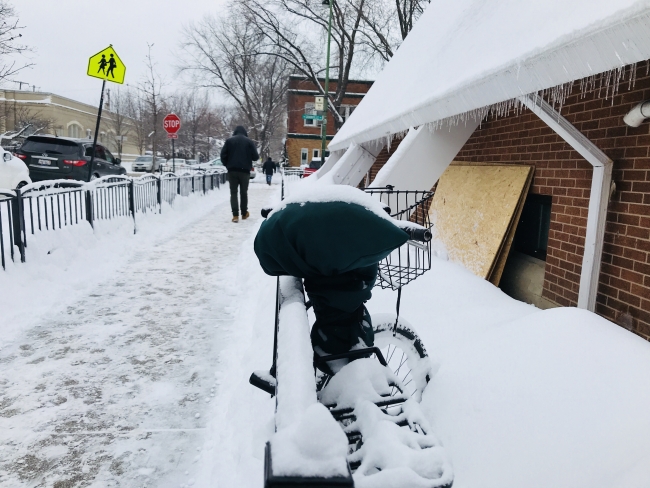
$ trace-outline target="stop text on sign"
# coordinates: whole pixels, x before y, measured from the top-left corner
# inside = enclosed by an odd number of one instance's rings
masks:
[[[163,120],[163,127],[165,131],[169,134],[174,134],[178,132],[181,126],[181,122],[178,116],[174,114],[168,114]]]

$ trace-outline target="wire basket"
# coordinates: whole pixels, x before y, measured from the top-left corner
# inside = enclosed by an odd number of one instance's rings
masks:
[[[409,240],[379,263],[379,284],[381,288],[401,289],[405,285],[431,269],[431,242],[418,242]],[[375,196],[386,206],[389,214],[396,219],[416,223],[428,229],[432,227],[429,216],[429,209],[434,193],[433,191],[415,191],[395,190],[390,186],[382,188],[365,188],[366,193]]]

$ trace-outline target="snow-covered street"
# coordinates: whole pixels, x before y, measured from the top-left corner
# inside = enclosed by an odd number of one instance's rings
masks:
[[[213,210],[166,238],[136,251],[131,258],[107,279],[51,309],[37,325],[27,327],[0,348],[0,483],[3,487],[24,486],[157,486],[192,486],[206,438],[206,424],[221,390],[218,375],[221,351],[229,346],[228,332],[240,309],[246,309],[247,301],[235,285],[239,265],[256,258],[244,244],[259,225],[260,209],[279,188],[253,183],[250,194],[251,218],[236,225],[230,223],[230,205],[224,196]],[[35,289],[31,300],[39,300]]]

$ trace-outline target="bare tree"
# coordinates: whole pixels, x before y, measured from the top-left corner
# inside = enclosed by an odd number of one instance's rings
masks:
[[[17,66],[16,61],[5,60],[8,56],[28,51],[27,46],[20,44],[19,39],[23,36],[19,31],[24,28],[19,25],[19,20],[15,17],[15,12],[11,4],[6,0],[0,0],[0,81],[10,77],[31,64]]]
[[[327,33],[329,11],[318,2],[311,0],[237,0],[242,12],[256,27],[264,37],[264,43],[258,48],[259,52],[280,57],[290,64],[294,72],[300,73],[313,83],[324,96],[325,91],[322,80],[325,62],[323,37]],[[338,129],[344,122],[340,109],[358,53],[360,25],[369,0],[342,0],[333,2],[332,41],[333,59],[331,67],[335,75],[331,77],[336,83],[335,91],[329,93],[328,108]],[[314,27],[319,38],[314,40]]]
[[[45,116],[41,110],[23,105],[14,106],[12,112],[14,126],[14,130],[17,132],[28,127],[28,128],[23,134],[25,137],[31,135],[46,133],[54,129],[54,121],[51,119]]]
[[[431,0],[375,0],[367,3],[366,8],[359,10],[362,20],[360,27],[361,38],[360,43],[372,55],[377,55],[383,61],[388,61],[402,42],[409,34],[418,18],[429,4]],[[352,5],[356,5],[352,0],[346,0]]]
[[[265,37],[250,20],[244,17],[235,9],[230,9],[223,17],[207,16],[197,24],[189,25],[184,31],[184,40],[181,47],[187,55],[186,62],[180,67],[181,71],[194,74],[194,85],[204,88],[216,88],[227,94],[234,104],[239,115],[249,129],[251,137],[258,142],[261,155],[268,155],[273,138],[283,124],[286,111],[286,94],[288,85],[289,65],[284,58],[273,53],[260,52],[259,47]]]
[[[126,112],[132,123],[132,131],[136,145],[138,148],[140,154],[144,154],[147,143],[148,129],[149,124],[146,103],[143,95],[138,90],[134,91],[128,91],[126,94]]]
[[[110,105],[106,119],[106,124],[116,136],[115,141],[110,141],[111,149],[115,149],[119,158],[122,158],[122,154],[124,139],[128,137],[132,129],[132,124],[129,117],[130,91],[123,91],[118,88],[115,92],[109,92]]]
[[[139,85],[139,92],[146,106],[146,110],[142,114],[148,114],[150,122],[149,130],[151,130],[152,152],[154,158],[156,157],[158,149],[159,137],[162,133],[159,129],[160,116],[164,105],[164,101],[162,93],[164,83],[156,70],[151,51],[153,44],[148,44],[148,52],[145,58],[146,75]]]

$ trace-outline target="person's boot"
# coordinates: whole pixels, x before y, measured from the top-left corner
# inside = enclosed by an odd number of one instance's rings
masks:
[[[245,220],[250,217],[250,213],[247,211],[243,214],[242,219]]]
[[[238,215],[234,215],[232,219],[233,224],[234,223],[238,223],[239,221],[239,217]]]

